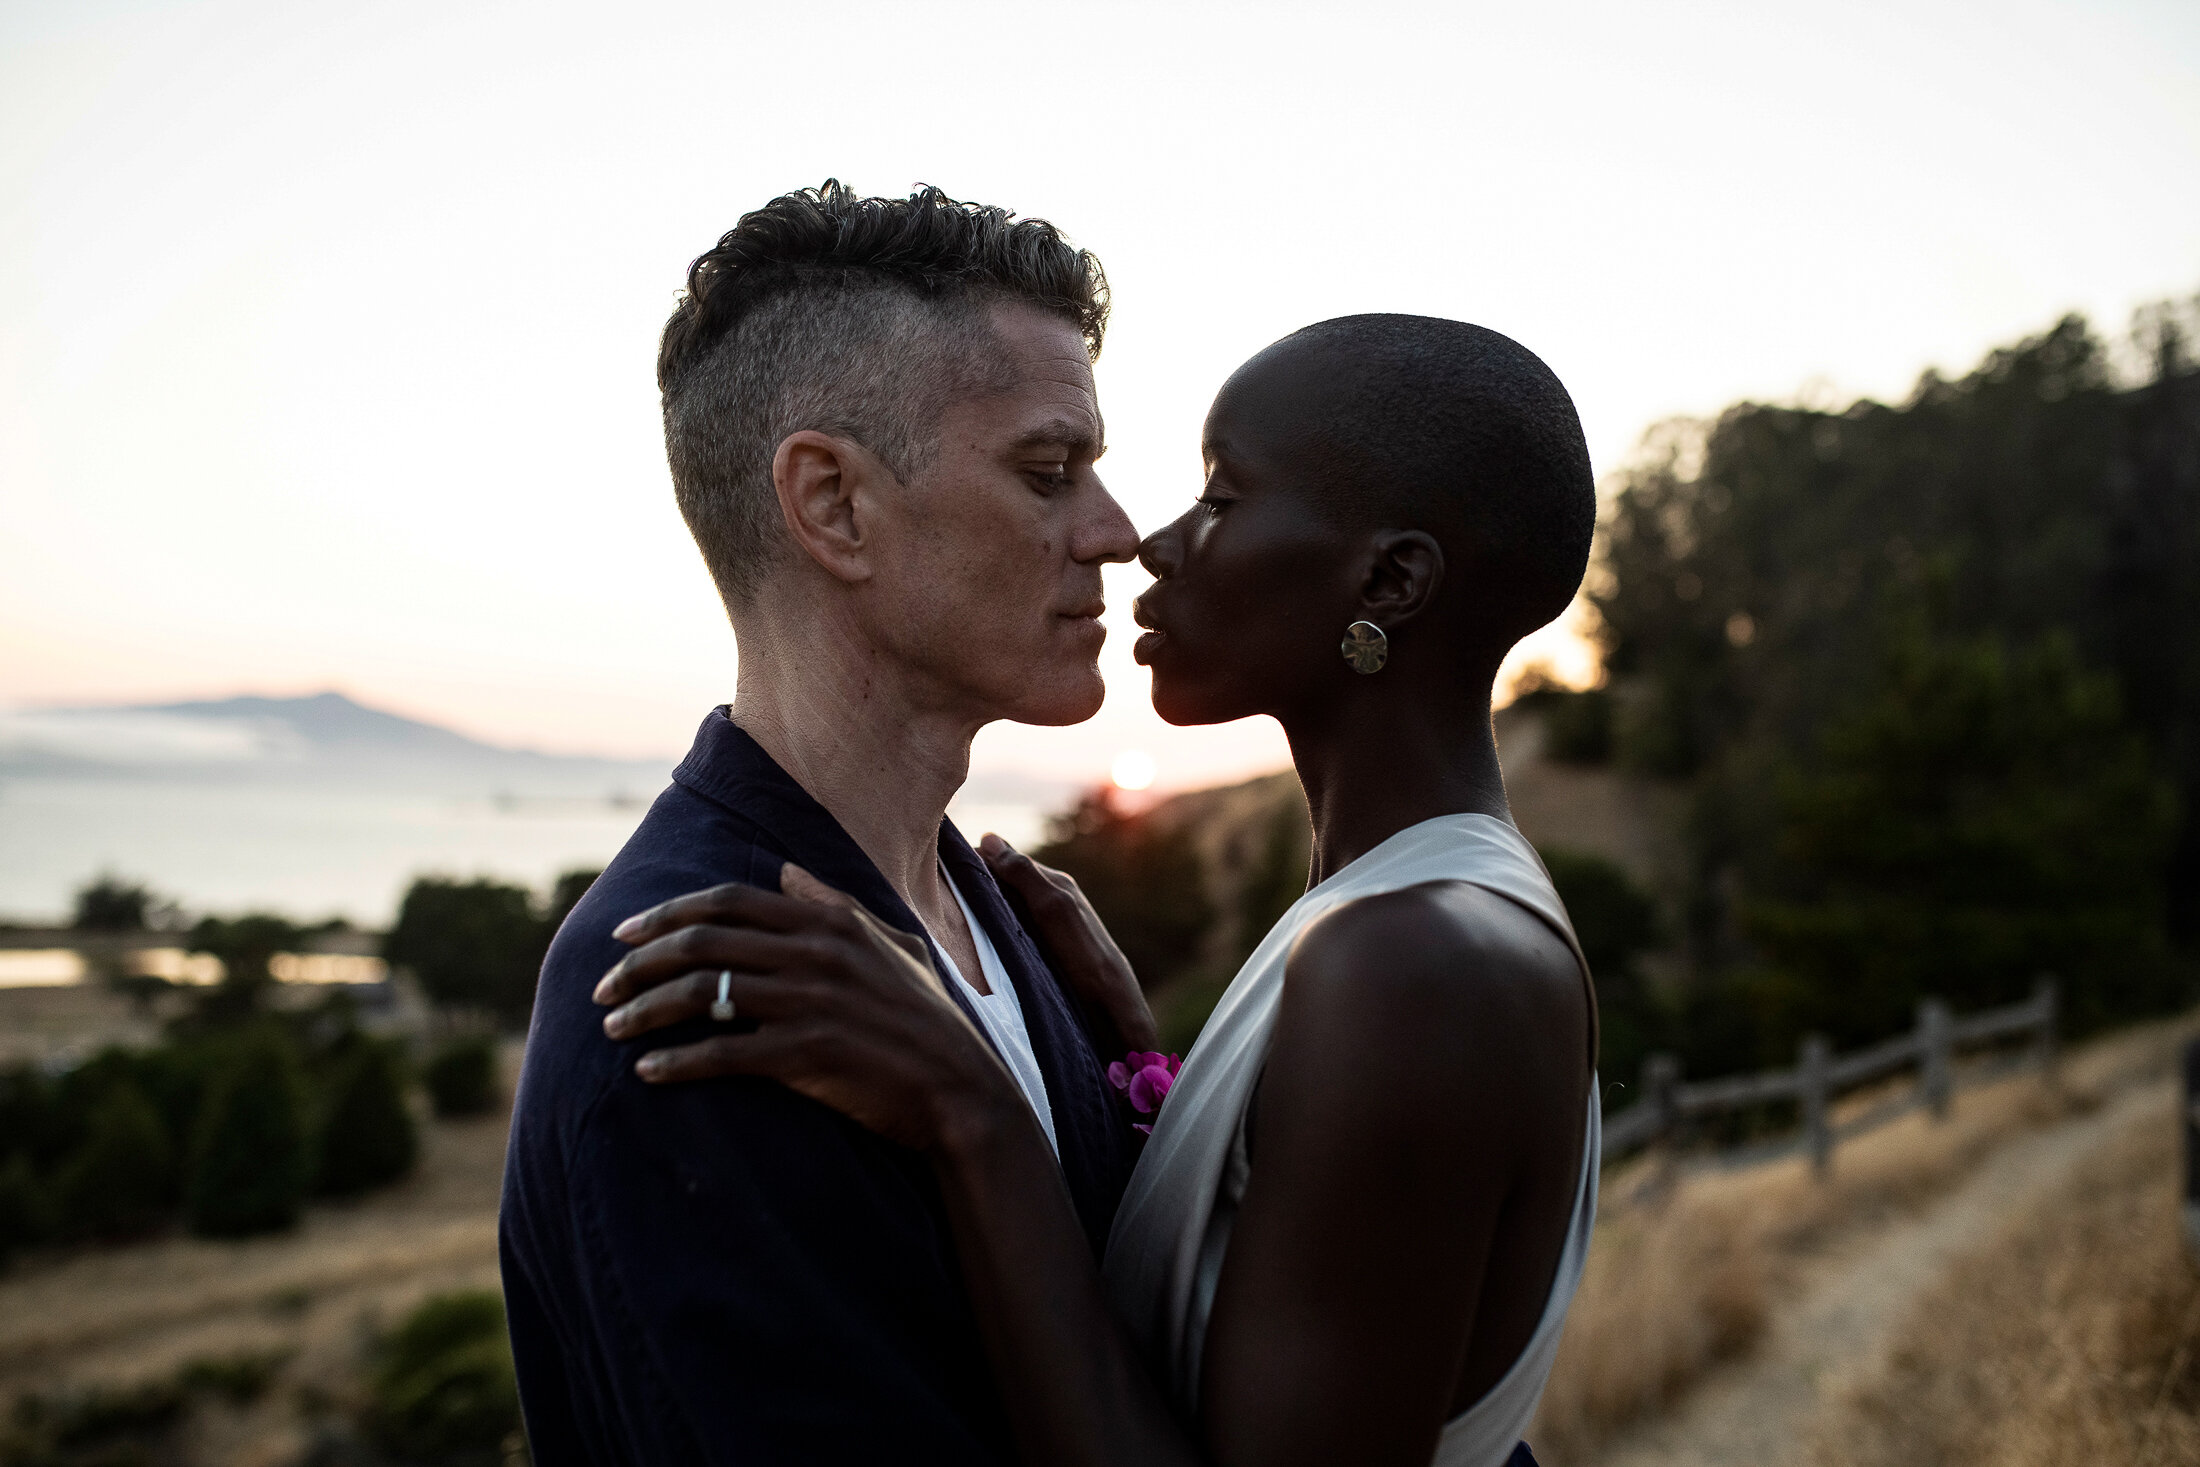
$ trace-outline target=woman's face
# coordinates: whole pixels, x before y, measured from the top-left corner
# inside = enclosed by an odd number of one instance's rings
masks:
[[[1203,448],[1206,476],[1200,497],[1186,513],[1142,542],[1140,561],[1158,580],[1133,603],[1137,622],[1148,630],[1134,645],[1134,658],[1151,669],[1155,711],[1172,724],[1207,724],[1261,714],[1288,715],[1318,698],[1335,696],[1351,673],[1338,649],[1359,597],[1361,575],[1346,536],[1305,483],[1313,446],[1295,426],[1292,404],[1311,383],[1294,381],[1293,363],[1263,354],[1238,372],[1218,396],[1205,424]]]

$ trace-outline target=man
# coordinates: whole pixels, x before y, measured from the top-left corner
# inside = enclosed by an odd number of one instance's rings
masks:
[[[505,1290],[529,1440],[537,1463],[1004,1462],[1008,1430],[959,1280],[945,1214],[925,1161],[766,1080],[650,1088],[632,1073],[642,1046],[608,1044],[590,991],[621,954],[614,925],[668,898],[728,881],[776,889],[791,862],[930,944],[944,984],[1015,1076],[1052,1144],[1081,1223],[1097,1253],[1129,1169],[1131,1137],[1076,1010],[943,810],[966,776],[971,738],[988,722],[1076,723],[1100,706],[1101,565],[1133,557],[1138,535],[1095,475],[1104,437],[1091,374],[1108,307],[1100,264],[1040,222],[918,191],[906,200],[863,199],[832,181],[753,212],[694,265],[659,354],[668,454],[679,503],[728,610],[740,652],[735,702],[714,711],[641,827],[564,923],[544,967],[513,1121],[500,1230]],[[731,1014],[693,1026],[697,1035],[744,1021]]]

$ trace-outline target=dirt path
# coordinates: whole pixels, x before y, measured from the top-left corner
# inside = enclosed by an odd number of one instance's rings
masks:
[[[2092,1113],[2006,1143],[1959,1186],[1917,1218],[1821,1262],[1795,1302],[1780,1312],[1757,1350],[1706,1379],[1675,1411],[1627,1432],[1596,1456],[1597,1467],[1785,1467],[1805,1461],[1817,1414],[1866,1373],[1879,1368],[1888,1341],[1914,1301],[1952,1259],[1990,1239],[2002,1221],[2020,1213],[2137,1112],[2162,1102],[2167,1082],[2132,1086]]]

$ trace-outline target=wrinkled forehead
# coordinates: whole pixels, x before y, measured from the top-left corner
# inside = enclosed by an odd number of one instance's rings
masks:
[[[950,409],[951,417],[971,425],[984,424],[993,432],[1019,438],[1040,436],[1067,449],[1097,455],[1103,443],[1104,430],[1091,363],[1078,325],[1063,317],[1022,303],[1005,303],[988,310],[985,338],[974,347],[981,359],[971,387]]]

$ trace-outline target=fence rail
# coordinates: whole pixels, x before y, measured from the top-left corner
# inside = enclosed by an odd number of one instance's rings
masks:
[[[1823,1035],[1805,1036],[1794,1068],[1683,1083],[1677,1057],[1654,1053],[1643,1063],[1641,1099],[1605,1123],[1602,1160],[1609,1162],[1648,1145],[1677,1137],[1693,1122],[1780,1102],[1798,1103],[1802,1124],[1798,1134],[1750,1151],[1764,1159],[1799,1149],[1807,1151],[1820,1174],[1829,1166],[1834,1145],[1921,1107],[1944,1117],[1956,1088],[1955,1057],[1963,1050],[2028,1034],[2034,1039],[2025,1061],[2050,1075],[2056,1062],[2059,1007],[2056,980],[2042,977],[2029,1000],[1956,1018],[1939,999],[1921,1002],[1915,1028],[1844,1056],[1834,1056]],[[1895,1096],[1837,1127],[1831,1120],[1832,1104],[1848,1091],[1914,1067],[1919,1081],[1911,1093]]]

